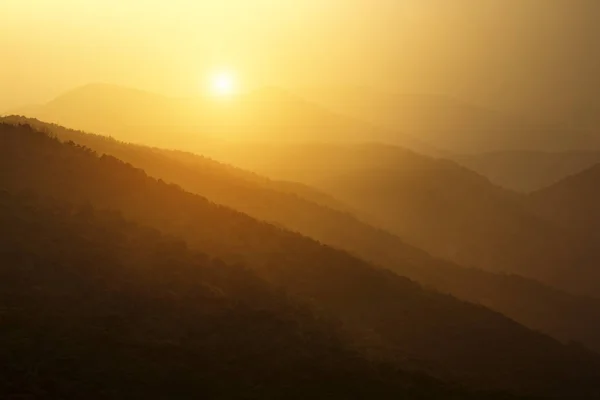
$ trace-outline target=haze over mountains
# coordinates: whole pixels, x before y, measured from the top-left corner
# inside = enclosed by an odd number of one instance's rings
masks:
[[[151,144],[170,143],[169,147],[177,147],[178,143],[225,161],[275,178],[300,182],[317,187],[364,213],[372,221],[434,255],[471,267],[483,268],[498,272],[510,272],[540,279],[575,292],[591,293],[597,286],[586,278],[597,257],[582,252],[580,243],[529,212],[519,198],[490,184],[483,178],[450,162],[434,160],[393,146],[335,144],[344,140],[331,131],[327,113],[317,114],[305,113],[304,103],[299,101],[288,102],[281,98],[265,103],[258,102],[222,104],[226,117],[239,127],[236,132],[251,132],[257,129],[267,135],[287,132],[283,140],[270,140],[265,136],[237,144],[235,138],[225,135],[212,137],[230,138],[215,140],[205,133],[200,105],[198,103],[200,117],[194,117],[189,105],[127,89],[93,85],[74,91],[42,107],[37,113],[49,120],[80,129],[99,128],[101,133],[110,134],[122,140],[141,142],[140,129],[148,126],[147,141]],[[314,141],[326,136],[329,145],[302,145],[302,142]],[[237,110],[248,111],[248,115],[257,115],[256,119],[235,118]],[[308,121],[313,121],[307,129],[314,133],[307,137],[293,126],[307,126]],[[274,129],[267,129],[254,121],[271,121]],[[168,123],[169,117],[178,121],[170,129]],[[262,104],[263,113],[252,106]],[[299,145],[289,144],[291,135]],[[277,121],[292,123],[287,126],[280,125]],[[214,116],[209,108],[203,111]],[[301,125],[294,115],[305,122]],[[571,264],[579,265],[574,272]],[[269,108],[280,101],[282,105]],[[153,116],[145,121],[143,115]]]
[[[548,219],[552,220],[565,229],[573,233],[578,239],[592,247],[596,247],[599,239],[598,228],[600,221],[600,216],[597,204],[599,199],[598,186],[598,180],[600,176],[600,168],[597,164],[592,167],[580,173],[572,175],[553,185],[535,192],[529,196],[532,208],[541,215]]]
[[[0,0],[0,218],[0,400],[199,399],[599,400],[600,396],[600,3],[596,0],[376,0],[173,0],[133,1],[111,0]]]
[[[393,145],[339,139],[324,143],[315,135],[306,138],[303,130],[321,134],[334,125],[325,117],[335,115],[297,100],[285,102],[278,91],[274,100],[247,109],[257,120],[240,118],[227,132],[277,131],[294,118],[323,123],[299,127],[293,140],[263,140],[218,139],[205,131],[224,133],[198,116],[189,103],[110,86],[87,86],[43,107],[23,111],[74,127],[95,129],[121,140],[167,146],[169,150],[136,145],[19,117],[4,118],[0,187],[12,193],[31,192],[71,204],[120,211],[125,219],[180,237],[192,251],[200,251],[230,264],[247,266],[265,285],[277,287],[312,313],[341,326],[339,331],[322,328],[340,340],[335,364],[345,351],[356,352],[362,360],[343,373],[336,367],[321,374],[366,373],[362,365],[374,364],[420,372],[476,390],[504,390],[523,395],[555,395],[570,398],[595,396],[599,358],[592,351],[600,350],[600,301],[597,296],[600,283],[594,237],[581,229],[584,218],[563,207],[564,198],[552,193],[571,193],[570,204],[587,189],[549,189],[528,196],[503,189],[459,164],[439,157],[444,153],[430,148],[428,156]],[[412,379],[402,371],[374,378],[373,386],[392,394],[407,390],[396,383]],[[438,396],[453,390],[430,380]],[[206,156],[171,149],[184,144]],[[519,360],[504,357],[519,348]],[[260,121],[275,121],[268,130]],[[36,130],[57,136],[63,144]],[[257,382],[265,378],[258,375],[247,378]],[[218,205],[244,212],[257,220]],[[458,397],[471,395],[458,388]],[[550,366],[539,376],[541,365]],[[581,168],[589,161],[577,159]],[[315,357],[327,356],[314,349]],[[224,104],[212,107],[237,107]]]
[[[256,218],[268,221],[317,239],[326,244],[339,248],[438,290],[468,301],[482,304],[502,313],[531,328],[540,330],[564,341],[579,341],[592,348],[600,348],[600,332],[597,328],[600,324],[600,300],[570,295],[519,276],[504,276],[461,267],[433,258],[423,251],[408,245],[392,234],[362,222],[354,215],[355,211],[345,205],[310,188],[289,182],[273,181],[206,158],[187,153],[169,151],[127,144],[96,135],[92,135],[22,118],[4,118],[8,122],[22,124],[27,123],[49,132],[64,141],[72,141],[101,153],[111,155],[142,168],[154,177],[179,184],[185,189],[204,196],[213,201],[247,213]]]
[[[451,156],[455,161],[487,177],[495,184],[509,189],[525,193],[529,193],[552,185],[569,176],[574,175],[587,169],[600,162],[600,151],[589,150],[585,151],[546,152],[536,151],[503,151],[487,153]]]
[[[72,90],[44,105],[15,110],[10,113],[35,117],[69,127],[107,134],[119,134],[120,139],[174,148],[183,147],[200,149],[215,142],[234,140],[241,141],[296,142],[313,141],[343,142],[379,141],[390,141],[421,149],[431,147],[416,139],[400,132],[369,124],[341,114],[337,114],[279,88],[269,87],[251,92],[238,99],[216,102],[212,99],[200,98],[177,99],[128,88],[104,84],[93,84]]]
[[[480,268],[495,272],[516,274],[536,279],[574,293],[596,296],[598,283],[588,277],[596,275],[597,252],[550,221],[531,211],[522,196],[502,190],[476,174],[451,162],[427,157],[393,146],[377,145],[320,144],[302,145],[302,141],[316,141],[315,137],[327,137],[328,141],[336,136],[323,135],[331,125],[314,123],[309,130],[323,134],[305,137],[299,132],[292,145],[287,139],[236,143],[234,138],[215,140],[208,139],[203,126],[188,122],[200,120],[189,106],[166,98],[128,89],[102,85],[92,85],[72,92],[33,112],[77,128],[95,127],[122,140],[142,141],[139,129],[147,129],[171,147],[184,143],[218,159],[247,168],[273,178],[303,183],[320,189],[321,193],[310,191],[318,197],[330,195],[325,205],[358,214],[360,218],[395,234],[412,245],[423,249],[438,257],[469,267]],[[268,115],[256,113],[256,108],[250,108],[249,114],[261,115],[255,121],[294,121],[288,115],[298,115],[300,119],[310,115],[309,121],[326,121],[329,115],[324,109],[308,107],[323,113],[304,113],[306,103],[295,98],[291,102],[278,91],[269,91],[278,98],[260,104]],[[561,159],[555,162],[567,165],[544,177],[550,183],[593,162],[594,153],[585,153],[583,158],[572,152],[573,166]],[[221,193],[213,196],[215,200],[248,212],[243,200],[231,201],[233,191],[221,188]],[[292,229],[314,236],[314,223],[300,216]],[[538,167],[522,168],[506,160],[503,165],[532,173],[548,162],[542,157],[528,157]],[[237,119],[237,132],[265,129],[250,119]],[[228,108],[245,107],[237,103],[198,108],[213,116],[214,107],[223,107],[222,112],[235,112]],[[464,164],[477,164],[473,159],[488,160],[487,155],[475,156],[453,156]],[[277,128],[264,130],[272,133],[286,131],[281,125],[273,124]],[[268,215],[269,220],[279,223],[283,221],[272,216]],[[268,205],[256,217],[263,219]],[[153,144],[153,134],[149,132],[147,141]],[[175,124],[169,127],[169,118],[175,118]],[[127,99],[128,107],[120,103],[121,99]],[[365,253],[374,254],[377,245]],[[78,104],[87,111],[80,114]],[[102,121],[112,121],[101,128]],[[121,114],[121,118],[113,118],[116,112]],[[169,135],[159,133],[168,129]],[[284,104],[272,109],[280,101]],[[153,116],[147,121],[143,116]],[[484,166],[475,170],[486,170]]]
[[[562,128],[559,123],[541,122],[534,119],[495,110],[489,107],[469,103],[446,95],[390,93],[383,91],[379,92],[360,87],[337,87],[320,87],[300,89],[303,93],[336,111],[346,115],[351,115],[398,132],[405,132],[425,142],[451,153],[478,153],[503,150],[542,150],[551,151],[577,149],[600,148],[600,139],[591,135],[587,132]],[[391,144],[402,144],[387,140]]]
[[[238,99],[216,102],[211,97],[172,98],[134,89],[105,84],[92,84],[72,90],[46,104],[9,110],[6,114],[23,115],[61,124],[67,127],[116,136],[123,140],[169,148],[190,147],[205,154],[212,147],[228,142],[299,143],[306,142],[353,143],[380,142],[408,148],[422,154],[449,158],[485,176],[497,185],[522,192],[530,192],[557,182],[568,175],[582,171],[600,160],[600,134],[594,131],[565,128],[557,123],[543,123],[438,95],[400,95],[346,86],[300,88],[306,99],[286,90],[270,87],[251,92]]]
[[[75,4],[69,0],[6,0],[2,9],[7,18],[0,44],[10,54],[0,79],[4,95],[0,99],[0,110],[46,101],[71,88],[91,82],[112,82],[158,92],[185,95],[197,94],[199,81],[204,82],[205,74],[222,66],[236,69],[246,86],[312,87],[351,86],[367,87],[376,92],[439,94],[528,119],[559,124],[569,132],[584,129],[597,135],[600,82],[597,72],[600,59],[598,23],[599,6],[597,0],[530,0],[524,2],[458,0],[396,1],[365,2],[360,0],[306,0],[301,4],[268,0],[226,0],[201,4],[185,0],[172,4],[161,1],[143,5],[111,0]],[[44,29],[45,35],[32,34],[30,26],[22,21],[31,21]]]
[[[484,178],[450,161],[426,157],[394,146],[378,145],[313,145],[300,146],[232,146],[216,156],[264,174],[278,178],[300,181],[332,194],[363,213],[364,218],[398,235],[412,244],[428,251],[432,254],[464,265],[499,272],[509,272],[536,278],[574,292],[597,293],[596,281],[590,281],[586,274],[593,272],[597,256],[589,253],[585,245],[548,220],[541,218],[526,205],[525,197],[496,187]]]
[[[78,204],[89,203],[96,207],[121,211],[125,217],[183,237],[192,249],[201,250],[230,262],[243,262],[262,278],[331,318],[339,320],[357,348],[378,354],[391,362],[429,372],[437,376],[458,380],[479,387],[510,389],[525,393],[583,395],[595,393],[598,357],[576,347],[565,347],[542,335],[534,333],[499,315],[483,308],[458,301],[451,297],[424,290],[412,282],[381,270],[351,256],[213,204],[173,186],[148,178],[144,173],[109,156],[98,157],[89,150],[72,144],[62,144],[30,128],[2,125],[2,186],[12,192],[27,190]],[[505,357],[509,348],[519,347],[519,361]],[[543,384],[536,382],[541,364],[545,368]],[[433,332],[445,332],[441,337]]]
[[[380,142],[408,147],[419,152],[434,155],[496,152],[501,151],[531,151],[600,150],[600,138],[596,131],[562,127],[560,123],[540,122],[534,119],[502,112],[442,95],[416,94],[396,94],[346,86],[303,88],[297,90],[306,97],[275,87],[266,87],[249,92],[240,98],[215,103],[214,99],[197,97],[173,98],[134,89],[106,84],[91,84],[69,91],[46,104],[9,110],[8,114],[21,114],[63,124],[70,127],[104,133],[118,129],[135,139],[135,127],[156,130],[144,140],[159,140],[164,133],[159,129],[169,127],[181,135],[193,135],[180,138],[187,145],[192,143],[200,128],[205,137],[229,140],[292,142],[318,141],[337,142]],[[87,107],[94,103],[93,111]],[[318,133],[327,132],[326,136]]]

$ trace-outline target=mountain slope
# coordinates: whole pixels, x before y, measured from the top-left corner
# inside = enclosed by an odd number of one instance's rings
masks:
[[[29,128],[3,125],[1,131],[0,186],[13,191],[34,190],[44,195],[67,199],[76,203],[89,202],[101,208],[119,209],[127,217],[184,237],[191,247],[233,262],[242,261],[263,278],[295,297],[311,304],[325,316],[339,320],[360,348],[408,366],[481,387],[510,389],[521,392],[570,396],[598,394],[597,376],[600,372],[599,358],[577,348],[564,346],[549,338],[533,332],[487,309],[458,301],[451,297],[424,290],[410,281],[371,266],[347,254],[319,244],[311,240],[257,221],[226,208],[217,206],[173,186],[148,178],[145,173],[108,156],[97,157],[88,149],[61,143]]]
[[[586,282],[588,291],[596,294],[600,293],[600,271],[595,263],[598,246],[600,242],[600,212],[598,206],[600,199],[599,185],[600,181],[600,163],[582,172],[566,178],[551,186],[532,193],[528,198],[528,203],[532,211],[536,213],[541,217],[554,222],[575,237],[586,248],[581,257],[590,260],[586,276],[590,277]],[[570,275],[564,275],[565,280],[574,279]]]
[[[597,229],[600,218],[600,213],[596,203],[600,198],[598,187],[600,180],[600,164],[597,164],[580,173],[572,175],[553,185],[530,194],[529,199],[537,211],[546,218],[553,220],[566,229],[577,234],[579,239],[597,243],[600,238]]]
[[[331,196],[306,185],[297,182],[272,180],[257,174],[198,155],[181,151],[149,147],[122,142],[108,137],[65,128],[56,124],[47,123],[34,119],[15,116],[0,117],[0,121],[18,125],[27,124],[57,137],[62,141],[72,141],[90,148],[102,154],[112,155],[124,161],[140,167],[153,176],[179,184],[185,187],[193,182],[205,189],[206,193],[199,193],[218,203],[226,204],[236,199],[239,206],[247,204],[246,200],[252,202],[252,198],[245,199],[249,189],[256,189],[272,196],[279,194],[281,198],[297,203],[301,198],[328,208],[343,211],[350,211],[349,207]],[[252,203],[253,206],[258,207],[258,203]],[[173,182],[177,177],[180,182]],[[281,205],[286,201],[280,200]]]
[[[255,218],[271,222],[351,253],[365,260],[385,267],[399,274],[442,292],[451,294],[461,299],[489,307],[533,329],[539,330],[564,341],[578,341],[600,352],[600,300],[570,295],[519,276],[508,276],[460,267],[451,263],[434,259],[424,252],[410,246],[395,236],[357,220],[351,214],[338,212],[344,205],[308,187],[284,181],[272,181],[254,174],[192,154],[127,144],[104,137],[71,130],[33,120],[18,118],[4,118],[12,123],[29,123],[51,132],[64,141],[72,141],[90,148],[99,153],[111,155],[142,168],[153,177],[180,185],[186,190],[206,197],[212,201],[246,213]],[[320,203],[329,207],[321,207],[314,203]]]
[[[497,185],[513,190],[526,193],[532,192],[552,185],[569,176],[583,171],[600,161],[600,152],[592,151],[579,151],[550,153],[530,151],[515,151],[511,152],[500,152],[452,156],[453,160],[485,176]]]
[[[552,223],[536,216],[524,204],[523,196],[497,187],[481,176],[448,160],[430,158],[398,147],[382,145],[331,145],[307,144],[291,146],[228,146],[213,155],[217,158],[278,179],[294,180],[308,184],[332,195],[350,205],[353,209],[363,211],[363,217],[435,256],[466,266],[497,272],[508,272],[540,280],[548,284],[574,292],[583,292],[582,287],[575,281],[566,282],[561,278],[567,272],[583,281],[587,279],[583,272],[589,267],[580,257],[582,253],[581,243]]]
[[[0,363],[0,398],[197,398],[199,393],[212,398],[364,398],[375,394],[379,398],[485,398],[484,394],[473,395],[423,376],[405,373],[391,367],[368,362],[349,350],[334,336],[335,330],[269,287],[242,266],[231,266],[187,249],[184,242],[125,221],[119,213],[98,211],[88,206],[80,207],[25,195],[15,196],[0,190],[0,221],[3,227],[0,243],[0,293],[3,323],[0,332],[0,355],[11,362]]]

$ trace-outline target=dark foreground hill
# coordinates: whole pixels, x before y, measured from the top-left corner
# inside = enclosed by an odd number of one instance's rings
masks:
[[[63,141],[72,141],[90,148],[101,154],[108,154],[141,168],[150,175],[179,185],[186,190],[203,196],[214,202],[246,213],[255,218],[271,222],[315,239],[331,246],[345,250],[367,261],[386,267],[395,272],[441,292],[448,293],[467,301],[483,305],[501,313],[532,329],[538,330],[564,341],[578,341],[600,352],[600,300],[567,294],[532,280],[517,276],[498,274],[463,267],[433,258],[426,253],[408,245],[396,236],[362,222],[349,213],[337,211],[347,209],[345,205],[311,188],[290,182],[276,181],[193,154],[128,144],[103,136],[76,131],[34,120],[13,117],[4,120],[14,123],[29,123],[51,132]]]
[[[73,399],[176,398],[247,399],[284,398],[363,399],[370,398],[443,399],[510,398],[502,395],[470,393],[421,375],[405,373],[392,366],[369,362],[344,346],[336,336],[334,327],[314,317],[307,311],[267,285],[242,266],[231,266],[188,249],[184,242],[126,221],[118,212],[99,212],[88,205],[80,207],[23,194],[14,196],[0,190],[0,295],[2,324],[0,331],[0,397],[4,399]]]
[[[190,247],[231,262],[243,262],[262,278],[294,297],[309,304],[323,316],[340,322],[358,350],[377,355],[400,365],[427,371],[438,376],[456,379],[480,388],[500,388],[526,393],[545,394],[570,398],[590,398],[599,394],[600,363],[597,357],[576,347],[563,345],[545,336],[531,331],[494,312],[422,288],[408,280],[376,268],[347,254],[212,203],[201,197],[187,193],[175,186],[149,178],[145,173],[109,156],[98,157],[91,150],[70,144],[64,144],[30,128],[2,125],[0,136],[0,186],[12,192],[33,190],[43,195],[120,211],[126,217],[183,237]]]

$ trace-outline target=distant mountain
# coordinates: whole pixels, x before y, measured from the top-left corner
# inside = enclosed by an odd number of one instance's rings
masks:
[[[339,321],[356,349],[404,366],[424,370],[447,379],[454,378],[477,387],[496,388],[571,398],[588,398],[599,394],[600,358],[576,346],[564,346],[545,336],[531,331],[496,313],[420,287],[407,279],[374,267],[350,255],[212,203],[199,196],[187,193],[178,187],[149,178],[145,173],[109,156],[98,157],[92,150],[73,144],[63,144],[34,129],[3,124],[0,128],[0,186],[13,194],[27,190],[77,204],[90,203],[96,208],[119,210],[126,218],[160,229],[168,234],[181,235],[191,249],[222,259],[227,263],[243,263],[260,277],[281,290],[294,299],[310,306],[325,318]],[[99,248],[97,254],[109,256]]]
[[[586,246],[586,251],[581,257],[596,261],[597,248],[600,241],[600,210],[598,206],[600,199],[600,163],[596,165],[584,171],[566,178],[551,186],[532,193],[528,199],[531,210],[544,218],[554,222],[570,233]],[[587,283],[589,290],[597,294],[600,293],[600,270],[597,263],[591,264],[586,274],[591,276]]]
[[[555,184],[532,193],[529,197],[536,210],[546,218],[554,220],[566,229],[578,233],[582,239],[586,237],[590,240],[596,241],[600,238],[600,234],[596,229],[600,220],[600,209],[595,201],[600,199],[600,163],[584,171],[566,178]]]
[[[143,169],[152,176],[180,185],[186,190],[204,196],[213,201],[316,239],[326,244],[349,252],[367,261],[380,265],[429,287],[471,302],[484,305],[502,313],[524,325],[551,335],[563,341],[576,340],[600,352],[600,300],[569,295],[522,277],[502,275],[460,267],[454,264],[434,259],[425,252],[408,245],[396,236],[358,220],[349,207],[307,186],[290,182],[269,180],[258,175],[193,154],[127,144],[106,137],[70,130],[35,120],[12,117],[3,119],[12,123],[28,123],[52,133],[63,141],[73,141],[103,154],[111,155]]]
[[[541,152],[527,151],[515,151],[511,152],[500,152],[452,156],[453,160],[485,176],[498,185],[513,190],[526,193],[532,192],[554,184],[566,177],[582,171],[600,162],[600,151]]]
[[[106,84],[92,84],[69,91],[46,104],[15,110],[13,114],[33,116],[80,129],[86,129],[106,134],[112,134],[133,142],[140,141],[167,146],[172,144],[195,140],[194,144],[211,140],[207,134],[199,136],[200,114],[201,109],[193,99],[174,99],[144,91]],[[144,138],[139,136],[140,130],[144,131]]]
[[[399,147],[382,145],[330,145],[309,144],[290,146],[261,145],[224,147],[215,157],[275,178],[293,180],[308,184],[330,194],[361,211],[364,219],[397,235],[409,243],[437,257],[452,261],[464,266],[484,269],[489,271],[513,273],[536,279],[569,291],[592,294],[583,288],[589,288],[589,280],[585,273],[596,261],[580,258],[584,250],[581,242],[551,222],[534,214],[525,204],[525,196],[496,187],[485,178],[451,161],[423,156]],[[564,280],[565,275],[570,275],[572,279]]]
[[[589,149],[591,145],[600,150],[600,138],[595,138],[584,130],[578,131],[562,128],[558,125],[540,123],[535,120],[503,113],[495,110],[447,96],[434,94],[407,94],[377,91],[364,87],[338,86],[299,89],[306,97],[320,102],[333,110],[385,127],[393,131],[404,132],[449,153],[475,153],[506,150],[534,150],[557,151],[576,149]],[[385,143],[403,146],[401,142],[388,140]]]
[[[16,111],[12,113],[56,123],[67,127],[111,135],[121,140],[170,148],[202,149],[216,142],[239,141],[300,142],[306,141],[339,142],[366,142],[384,140],[393,137],[394,141],[421,151],[434,152],[434,148],[410,136],[361,121],[356,118],[335,113],[315,103],[310,102],[282,89],[271,87],[264,88],[224,101],[205,98],[177,99],[129,88],[105,84],[92,84],[72,90],[44,105]]]

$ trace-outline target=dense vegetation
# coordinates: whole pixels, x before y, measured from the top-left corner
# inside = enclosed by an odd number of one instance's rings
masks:
[[[182,237],[191,248],[222,259],[228,263],[243,262],[263,279],[313,307],[324,317],[339,321],[355,347],[364,353],[368,351],[404,366],[421,369],[446,378],[455,378],[478,387],[501,388],[531,393],[543,393],[569,397],[597,395],[597,379],[600,372],[598,357],[577,348],[564,346],[540,334],[534,333],[487,309],[461,302],[451,297],[424,290],[409,280],[378,269],[356,258],[303,237],[255,220],[243,214],[212,204],[205,199],[148,177],[145,173],[109,156],[98,157],[91,150],[72,144],[63,144],[29,127],[2,125],[0,137],[0,186],[12,192],[28,190],[80,204],[88,202],[99,208],[120,210],[125,217]]]
[[[74,206],[24,193],[14,196],[0,190],[0,319],[0,397],[30,399],[133,398],[335,398],[367,398],[454,399],[487,398],[493,394],[471,394],[421,375],[404,373],[393,367],[369,362],[345,348],[334,335],[336,327],[312,317],[310,313],[267,285],[242,266],[230,266],[216,259],[189,250],[184,242],[126,221],[118,212],[99,212],[90,206]]]

